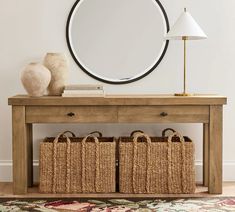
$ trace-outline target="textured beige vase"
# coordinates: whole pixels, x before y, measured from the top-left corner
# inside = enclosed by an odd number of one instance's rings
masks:
[[[63,92],[68,76],[68,62],[66,57],[65,54],[57,53],[49,53],[45,56],[44,61],[44,65],[50,70],[51,74],[51,81],[48,88],[48,94],[51,95],[61,95]]]
[[[29,63],[31,64],[27,65],[21,73],[21,80],[23,85],[29,96],[36,97],[43,96],[46,92],[51,79],[51,74],[49,70],[43,65],[39,63]]]

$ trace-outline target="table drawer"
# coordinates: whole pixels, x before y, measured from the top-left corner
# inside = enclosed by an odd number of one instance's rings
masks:
[[[102,123],[117,122],[117,107],[115,106],[30,106],[26,107],[26,123],[80,123],[78,122],[85,123],[98,123],[96,122]]]
[[[136,107],[130,106],[121,106],[123,107],[119,107],[118,114],[118,121],[122,123],[126,122],[129,123],[141,122],[146,123],[158,123],[156,122],[163,123],[208,123],[209,121],[209,106],[134,106]]]

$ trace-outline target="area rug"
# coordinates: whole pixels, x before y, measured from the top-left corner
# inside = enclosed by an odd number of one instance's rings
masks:
[[[227,212],[235,211],[235,198],[231,198],[201,199],[188,199],[166,200],[162,200],[158,199],[154,200],[147,200],[135,201],[122,199],[98,200],[88,200],[84,201],[80,200],[58,200],[54,201],[38,200],[25,201],[21,200],[14,200],[2,202],[0,201],[0,211],[3,212],[31,211],[38,212],[36,211],[47,212],[63,211],[65,212],[69,211],[84,212],[130,212],[134,211],[139,212],[199,212],[205,212],[209,211],[214,212]]]

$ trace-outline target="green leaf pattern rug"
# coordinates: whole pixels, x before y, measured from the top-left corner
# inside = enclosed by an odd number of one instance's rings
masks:
[[[81,212],[130,212],[134,211],[139,212],[199,212],[205,212],[209,211],[214,212],[228,212],[235,211],[235,198],[230,198],[202,199],[196,199],[191,199],[165,200],[148,200],[134,201],[122,199],[98,200],[88,200],[84,201],[74,200],[68,200],[46,201],[42,200],[32,201],[17,200],[11,201],[0,201],[0,212],[21,212],[25,211],[40,212],[53,212],[57,211],[66,212],[72,211]]]

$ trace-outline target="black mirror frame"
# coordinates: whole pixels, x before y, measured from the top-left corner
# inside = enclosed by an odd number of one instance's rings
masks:
[[[139,77],[124,81],[116,82],[118,81],[111,81],[103,79],[94,75],[84,68],[76,57],[72,49],[71,43],[70,40],[69,32],[71,20],[73,13],[76,8],[78,4],[81,0],[76,0],[69,14],[66,25],[66,39],[69,50],[72,57],[76,63],[81,69],[83,71],[91,77],[99,81],[109,84],[126,84],[134,82],[139,80],[145,77],[155,70],[156,68],[160,63],[164,57],[168,48],[169,44],[169,42],[167,39],[164,48],[161,55],[158,60],[153,66],[150,70],[147,71]],[[156,2],[159,6],[164,16],[166,25],[167,33],[170,29],[168,17],[166,12],[163,6],[160,1],[161,0],[155,0]]]

